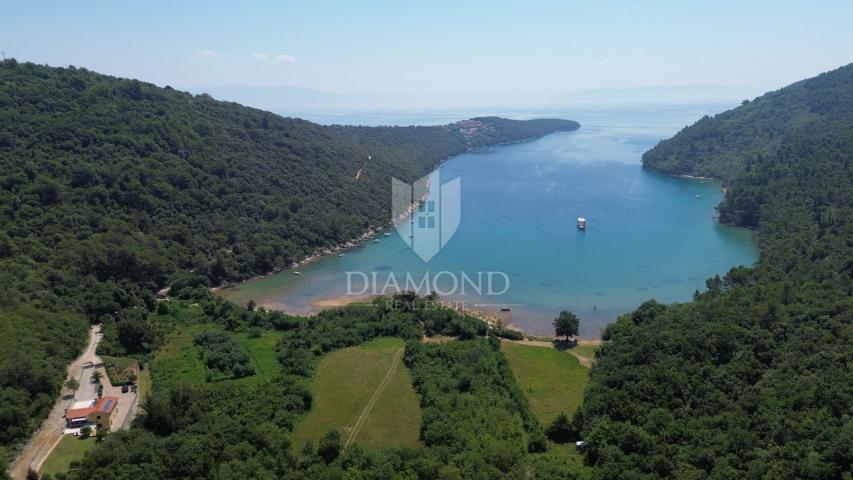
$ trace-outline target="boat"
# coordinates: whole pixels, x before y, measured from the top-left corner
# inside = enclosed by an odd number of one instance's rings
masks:
[[[373,243],[379,243],[382,241],[379,239],[375,239],[374,238]]]
[[[500,311],[505,312],[507,312],[511,310],[512,309],[508,306],[504,306],[500,308]]]
[[[386,232],[385,234],[384,232],[384,236],[387,237],[391,236],[391,233]]]
[[[701,198],[701,195],[697,194],[694,198],[698,199]]]
[[[301,275],[303,274],[299,271],[294,271],[293,273],[296,275]]]
[[[340,253],[339,255],[338,253],[338,257],[343,257],[344,255],[344,253]]]
[[[583,217],[578,217],[577,220],[577,228],[581,230],[585,230],[586,228],[586,219]]]

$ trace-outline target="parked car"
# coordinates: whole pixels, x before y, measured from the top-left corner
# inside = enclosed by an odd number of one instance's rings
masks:
[[[125,384],[126,385],[122,385],[121,392],[123,393],[127,393],[129,390],[129,385]]]

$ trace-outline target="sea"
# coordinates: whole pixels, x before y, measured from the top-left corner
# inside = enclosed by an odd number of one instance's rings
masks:
[[[578,131],[553,133],[535,140],[464,153],[445,161],[431,178],[445,189],[430,187],[430,191],[457,192],[436,200],[445,221],[437,219],[443,233],[439,244],[426,255],[415,248],[409,219],[342,253],[325,257],[291,270],[220,290],[222,296],[242,304],[250,300],[295,314],[310,314],[333,301],[408,288],[406,284],[435,291],[453,305],[486,311],[530,335],[551,335],[553,319],[564,309],[579,315],[581,337],[598,338],[606,325],[650,299],[665,303],[690,301],[695,291],[704,289],[706,279],[740,265],[751,266],[759,256],[751,231],[720,225],[715,208],[725,195],[719,181],[671,177],[642,169],[641,154],[700,118],[729,109],[732,105],[706,105],[636,105],[424,111],[341,112],[279,112],[324,124],[361,125],[421,125],[444,124],[476,116],[495,115],[519,119],[554,117],[576,120],[582,125]],[[411,220],[419,228],[416,218],[436,212],[415,211]],[[586,218],[586,230],[578,229],[578,217]]]

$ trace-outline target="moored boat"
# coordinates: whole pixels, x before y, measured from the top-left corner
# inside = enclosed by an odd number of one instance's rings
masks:
[[[583,217],[578,217],[577,220],[577,228],[581,230],[585,230],[586,228],[586,219]]]

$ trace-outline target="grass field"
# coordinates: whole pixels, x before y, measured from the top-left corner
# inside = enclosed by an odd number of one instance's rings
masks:
[[[571,348],[569,351],[579,356],[586,358],[591,362],[593,362],[595,358],[595,351],[598,347],[598,345],[590,344],[580,344]]]
[[[581,365],[579,360],[568,352],[540,346],[525,345],[504,341],[501,348],[509,363],[517,382],[523,391],[533,411],[544,429],[562,412],[570,416],[581,405],[588,378],[589,369]],[[576,449],[574,443],[560,444],[549,442],[549,452],[545,455],[556,455],[568,462],[578,474],[580,479],[591,478],[591,469],[583,463],[583,457]],[[571,349],[579,355],[593,357],[594,345],[579,345]]]
[[[581,403],[588,378],[589,369],[580,365],[579,360],[569,353],[551,348],[518,344],[504,341],[502,345],[502,350],[510,365],[517,382],[522,389],[534,413],[541,424],[545,427],[562,412],[570,416]]]
[[[235,335],[235,339],[246,349],[250,357],[252,365],[255,371],[255,375],[240,380],[247,382],[268,380],[281,372],[281,365],[279,362],[276,350],[276,346],[281,337],[281,333],[274,331],[263,331],[260,337],[251,339],[247,333],[239,333]]]
[[[86,452],[94,448],[96,444],[94,436],[84,440],[79,437],[71,435],[65,435],[55,449],[45,461],[40,472],[42,475],[49,474],[54,477],[57,473],[61,473],[68,472],[71,461],[80,461]]]
[[[147,396],[151,392],[152,382],[150,371],[150,365],[145,369],[140,371],[138,383],[138,396],[140,400],[144,400]]]
[[[222,328],[215,325],[194,325],[189,327],[183,326],[179,327],[169,335],[164,345],[157,351],[151,364],[151,373],[153,386],[158,389],[166,388],[182,382],[195,383],[204,383],[206,379],[205,367],[200,357],[198,349],[193,345],[193,336],[202,331]]]
[[[193,336],[204,331],[218,331],[223,330],[219,325],[204,325],[181,326],[170,334],[165,344],[156,353],[151,365],[152,384],[157,388],[169,387],[182,382],[197,383],[206,383],[206,368],[201,358],[201,352],[193,343]],[[281,371],[275,348],[281,334],[274,331],[263,331],[260,337],[251,339],[247,333],[238,333],[233,336],[248,352],[255,374],[244,378],[233,380],[222,380],[226,382],[239,382],[249,384],[259,383],[270,379]]]
[[[298,446],[309,440],[317,440],[330,430],[338,430],[341,434],[342,442],[346,443],[358,419],[388,372],[397,352],[405,346],[401,339],[380,338],[361,346],[343,349],[326,355],[317,367],[313,384],[315,400],[313,408],[297,427],[294,436]],[[409,372],[400,361],[364,420],[353,442],[368,447],[419,446],[420,410],[418,399],[412,387]]]

